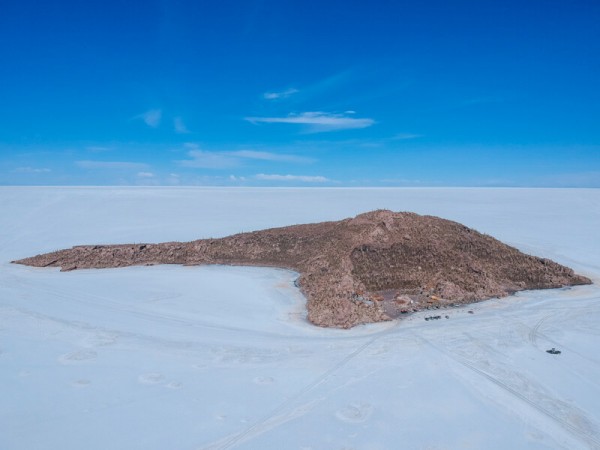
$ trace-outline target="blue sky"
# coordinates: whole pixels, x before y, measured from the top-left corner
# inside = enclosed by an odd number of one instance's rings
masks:
[[[24,0],[3,2],[0,24],[0,185],[215,185],[248,186],[537,186],[600,187],[600,1],[542,1],[272,1],[75,1],[37,2]]]

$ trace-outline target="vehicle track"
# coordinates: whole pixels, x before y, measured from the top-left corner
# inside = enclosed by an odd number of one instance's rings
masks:
[[[470,361],[463,357],[451,351],[447,351],[441,348],[423,336],[415,334],[415,338],[420,340],[457,363],[463,366],[519,399],[554,421],[573,436],[589,445],[593,449],[600,449],[600,438],[596,430],[586,430],[572,424],[550,410],[532,400],[501,380],[480,369]],[[586,423],[592,423],[586,419]]]
[[[530,330],[528,337],[531,344],[537,347],[537,337],[539,330],[541,326],[546,320],[552,316],[553,315],[549,314],[540,319]]]
[[[265,424],[271,421],[281,414],[281,413],[318,386],[327,381],[329,377],[361,353],[382,336],[378,335],[368,340],[341,360],[331,367],[310,383],[304,387],[293,396],[280,404],[273,410],[258,420],[245,430],[229,439],[216,448],[222,450],[232,448],[254,433],[259,431]]]
[[[41,283],[26,283],[17,276],[12,276],[9,285],[21,287],[25,292],[33,290],[42,293],[49,293],[64,301],[76,303],[91,307],[115,311],[121,314],[127,313],[143,319],[161,322],[168,322],[194,328],[199,328],[243,334],[251,334],[270,338],[296,340],[306,339],[307,334],[289,335],[276,332],[262,331],[238,327],[217,325],[204,321],[186,319],[164,313],[156,313],[130,306],[125,306],[109,297],[73,289],[61,289]],[[369,336],[385,334],[396,327],[392,327],[361,336],[309,336],[313,339],[327,341],[334,340],[350,340]]]
[[[581,353],[577,350],[548,336],[542,332],[540,332],[541,325],[556,314],[548,314],[542,318],[532,327],[526,324],[520,319],[513,315],[507,316],[513,323],[517,323],[525,327],[530,328],[530,331],[528,337],[529,342],[535,347],[539,349],[537,343],[537,339],[540,335],[546,341],[554,345],[555,347],[568,350],[572,354],[577,356],[596,365],[600,365],[600,360]],[[576,313],[578,314],[566,315],[567,320],[568,319],[574,320],[583,313]]]

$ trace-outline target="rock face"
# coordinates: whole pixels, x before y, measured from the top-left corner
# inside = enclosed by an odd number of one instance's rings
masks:
[[[308,319],[317,326],[347,328],[363,323],[383,321],[409,312],[506,296],[519,290],[552,288],[591,283],[589,279],[575,274],[572,270],[549,260],[527,255],[488,236],[455,222],[431,216],[377,210],[339,221],[292,226],[239,234],[219,239],[204,239],[186,243],[172,242],[156,244],[78,246],[21,260],[16,263],[40,267],[60,267],[65,270],[118,267],[137,265],[174,264],[195,265],[214,264],[287,267],[300,273],[297,283],[307,298]]]

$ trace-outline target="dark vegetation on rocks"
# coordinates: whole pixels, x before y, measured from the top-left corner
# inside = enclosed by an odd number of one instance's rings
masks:
[[[20,260],[15,263],[39,267],[60,267],[63,271],[76,269],[121,267],[135,265],[175,264],[194,265],[217,264],[279,267],[292,269],[300,273],[297,283],[307,298],[308,319],[317,326],[347,328],[363,323],[384,321],[410,312],[478,301],[495,297],[503,297],[520,290],[553,288],[592,283],[589,279],[576,274],[570,269],[550,260],[527,255],[488,236],[455,222],[431,216],[377,210],[339,221],[291,226],[239,234],[219,239],[203,239],[185,243],[176,242],[127,245],[84,245]]]

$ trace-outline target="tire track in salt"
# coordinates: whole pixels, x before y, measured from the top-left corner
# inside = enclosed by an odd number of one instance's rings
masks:
[[[170,314],[153,312],[135,307],[130,304],[123,305],[108,297],[92,294],[74,289],[61,289],[40,284],[26,284],[21,280],[16,278],[12,280],[14,286],[16,285],[28,290],[34,290],[43,294],[48,293],[63,301],[71,302],[98,309],[114,311],[118,313],[129,313],[135,317],[151,321],[166,322],[189,327],[241,333],[246,333],[251,332],[262,335],[266,337],[273,337],[282,338],[281,334],[270,332],[256,332],[246,329],[237,327],[217,325],[197,320],[190,320],[182,317],[169,315]]]
[[[261,434],[271,428],[264,425],[274,421],[277,417],[281,416],[283,412],[295,402],[303,397],[318,386],[325,382],[337,371],[347,364],[370,346],[382,336],[379,335],[372,338],[364,343],[299,391],[292,397],[283,402],[273,410],[258,420],[245,430],[218,446],[208,448],[213,448],[223,450],[232,448],[238,444]]]
[[[582,354],[581,352],[574,348],[564,344],[548,336],[544,333],[539,331],[544,322],[557,314],[549,314],[542,318],[532,327],[524,323],[521,319],[514,316],[506,316],[512,320],[512,321],[530,329],[528,336],[529,343],[533,345],[534,347],[539,348],[537,344],[537,338],[540,336],[546,341],[554,345],[555,347],[568,350],[572,354],[578,356],[578,357],[595,365],[600,365],[600,360],[594,358],[589,355]]]
[[[537,340],[538,332],[541,326],[547,319],[551,317],[551,315],[547,315],[543,317],[531,328],[531,329],[529,333],[529,342],[533,345],[537,347]]]
[[[109,297],[73,289],[59,288],[42,283],[27,283],[19,277],[14,275],[10,277],[11,287],[20,287],[26,290],[32,290],[42,293],[49,293],[64,301],[77,303],[86,306],[103,310],[109,310],[121,313],[130,314],[137,318],[152,321],[165,322],[188,327],[242,334],[250,333],[270,338],[293,340],[304,340],[307,336],[303,334],[282,334],[281,332],[256,330],[239,327],[221,325],[195,319],[187,319],[181,316],[172,315],[162,312],[155,312],[129,304],[123,304]],[[325,341],[336,340],[342,341],[353,339],[357,337],[317,335],[310,338]],[[393,327],[364,336],[385,334]]]
[[[572,424],[555,413],[551,410],[532,400],[511,386],[500,379],[480,369],[472,362],[465,358],[453,352],[444,350],[423,336],[414,334],[415,338],[420,340],[427,345],[480,376],[517,398],[524,402],[542,414],[556,422],[560,426],[576,438],[590,446],[590,448],[600,450],[600,439],[596,430],[587,430]],[[585,419],[585,422],[591,425],[591,421]]]

